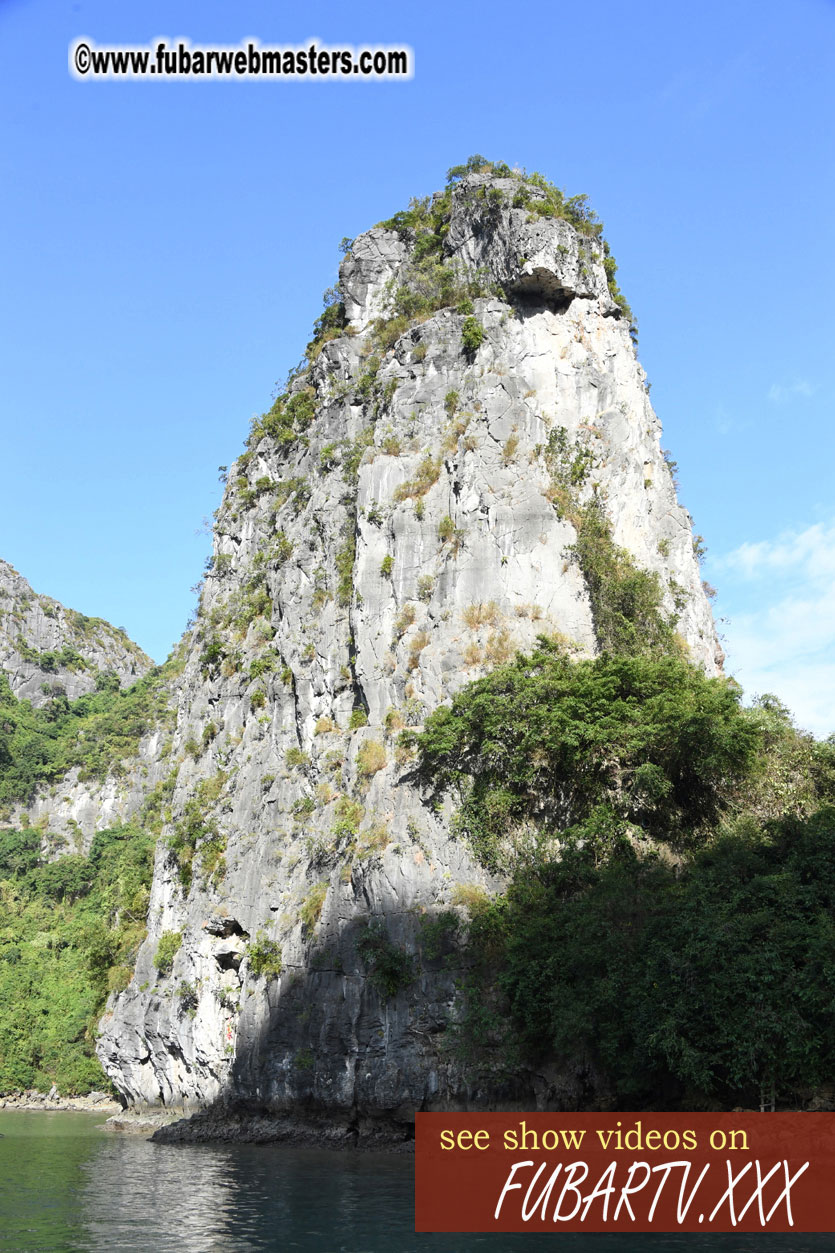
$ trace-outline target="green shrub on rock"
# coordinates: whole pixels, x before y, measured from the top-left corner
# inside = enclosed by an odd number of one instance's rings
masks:
[[[462,344],[466,353],[471,355],[475,353],[481,345],[485,337],[484,329],[480,322],[473,316],[468,316],[464,321],[462,327]]]
[[[182,940],[182,932],[176,931],[166,931],[161,934],[154,957],[154,963],[160,974],[166,975],[172,971],[174,959],[181,946]]]
[[[280,946],[276,941],[270,940],[264,933],[259,932],[258,937],[247,946],[247,954],[250,972],[257,977],[263,977],[270,981],[277,979],[282,971],[282,955]]]
[[[381,919],[377,919],[368,923],[358,936],[356,945],[359,955],[368,968],[368,980],[383,999],[389,999],[413,982],[415,975],[414,959],[404,948],[392,942]]]

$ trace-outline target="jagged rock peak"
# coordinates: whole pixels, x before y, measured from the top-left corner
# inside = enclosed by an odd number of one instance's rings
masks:
[[[99,674],[117,675],[121,687],[130,686],[151,669],[154,663],[124,632],[100,618],[90,617],[64,606],[50,597],[35,593],[27,581],[7,562],[0,560],[0,669],[7,675],[13,695],[39,706],[50,700],[59,688],[71,701],[94,690]]]
[[[453,180],[445,192],[412,203],[411,207],[355,239],[341,268],[340,283],[348,323],[361,331],[375,318],[388,315],[397,308],[396,287],[411,280],[418,286],[428,283],[427,260],[449,266],[462,284],[481,285],[484,294],[502,294],[510,299],[565,304],[575,296],[595,300],[607,315],[632,317],[614,279],[615,265],[602,234],[602,226],[583,196],[569,198],[539,176],[488,166],[488,172],[473,171]]]

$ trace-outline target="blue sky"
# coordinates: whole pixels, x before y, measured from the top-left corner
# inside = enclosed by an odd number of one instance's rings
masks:
[[[403,6],[205,2],[0,0],[0,241],[3,485],[0,494],[0,550],[36,587],[89,614],[107,616],[160,661],[186,625],[209,542],[203,523],[219,502],[218,468],[239,452],[249,424],[302,353],[323,292],[337,278],[338,243],[443,184],[446,169],[475,152],[541,171],[572,193],[587,192],[602,218],[640,329],[640,351],[669,448],[679,464],[680,493],[710,551],[704,573],[718,588],[717,612],[729,662],[748,692],[775,690],[818,735],[835,730],[835,524],[832,409],[835,5],[823,0],[753,3],[555,5],[544,0]],[[415,50],[416,76],[408,83],[77,82],[67,73],[67,45],[81,35],[100,43],[146,43],[161,36],[230,44],[251,36],[265,43],[407,43]]]

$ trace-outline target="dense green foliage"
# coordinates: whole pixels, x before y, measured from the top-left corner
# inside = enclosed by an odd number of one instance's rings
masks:
[[[343,606],[349,605],[353,596],[354,586],[353,574],[356,551],[356,541],[355,520],[353,515],[349,518],[343,533],[343,541],[336,553],[335,562],[338,578],[337,596],[339,604]]]
[[[422,733],[404,733],[417,751],[417,773],[438,791],[453,788],[461,799],[457,826],[484,864],[509,875],[509,890],[471,918],[468,949],[473,964],[460,1037],[471,1064],[502,1070],[547,1063],[574,1080],[585,1104],[632,1108],[802,1102],[831,1078],[835,1057],[832,991],[835,963],[835,738],[822,744],[796,731],[786,710],[769,696],[745,711],[732,681],[710,678],[675,654],[611,655],[575,663],[544,637],[538,650],[469,685],[427,719]]]
[[[188,894],[196,868],[217,883],[225,871],[225,858],[226,844],[225,837],[220,834],[214,821],[206,817],[205,810],[209,804],[216,800],[225,778],[222,771],[212,779],[203,781],[198,785],[196,794],[185,805],[183,816],[168,837],[167,844],[177,868],[180,881],[184,893]]]
[[[73,671],[87,671],[92,668],[89,662],[70,644],[65,644],[60,650],[39,650],[29,645],[22,636],[18,635],[15,642],[16,649],[22,658],[48,673],[55,673],[60,667]]]
[[[814,1087],[830,1080],[835,1066],[835,1018],[832,1013],[835,949],[835,808],[825,808],[809,820],[787,819],[764,828],[744,823],[678,869],[655,858],[641,858],[625,843],[605,865],[596,865],[592,849],[575,847],[512,884],[507,896],[475,919],[470,933],[474,953],[486,955],[473,987],[478,990],[467,1026],[470,1046],[481,1044],[481,1060],[500,1053],[503,1061],[555,1062],[586,1083],[589,1102],[625,1108],[750,1104],[806,1100]]]
[[[109,773],[119,773],[122,761],[135,755],[140,738],[163,716],[165,705],[162,669],[157,669],[127,690],[121,690],[114,676],[99,675],[97,691],[71,702],[59,691],[41,708],[33,708],[30,702],[14,698],[5,675],[0,674],[0,805],[29,800],[39,784],[56,781],[77,765],[82,779],[103,778]]]
[[[38,831],[0,831],[0,892],[3,916],[0,932],[0,1092],[56,1084],[62,1093],[78,1093],[107,1085],[94,1053],[94,1030],[108,992],[127,986],[136,950],[144,937],[153,854],[153,840],[140,830],[126,827],[96,833],[89,856],[68,855],[49,863],[42,858]]]
[[[379,225],[396,231],[412,244],[411,257],[401,276],[403,280],[394,295],[394,315],[376,324],[374,330],[375,340],[381,349],[389,348],[409,326],[443,308],[457,307],[459,312],[469,315],[473,312],[472,299],[500,293],[487,275],[455,268],[444,254],[444,243],[449,227],[452,199],[448,188],[444,195],[411,200],[409,210],[401,211]]]
[[[520,184],[513,200],[513,208],[527,208],[536,216],[565,219],[582,234],[596,239],[602,236],[603,226],[596,214],[591,208],[587,196],[583,194],[567,197],[563,191],[537,172],[529,174],[524,170],[510,167],[505,162],[492,162],[477,154],[470,157],[465,164],[453,167],[447,172],[447,182],[450,186],[470,174],[487,174],[495,178],[515,178]]]
[[[736,804],[737,810],[759,822],[775,821],[788,814],[807,817],[815,813],[821,805],[835,802],[835,734],[825,741],[817,741],[811,736],[796,730],[789,710],[774,696],[766,695],[756,700],[747,715],[757,729],[758,751],[752,769],[739,792]]]
[[[314,417],[314,397],[312,389],[305,388],[291,395],[285,391],[277,397],[269,411],[253,422],[250,438],[251,446],[264,436],[268,436],[279,445],[292,444],[306,429]]]
[[[674,656],[657,658],[604,655],[596,659],[574,662],[543,636],[539,649],[469,685],[427,719],[424,731],[411,736],[418,750],[420,775],[440,789],[456,783],[464,796],[458,824],[486,865],[512,865],[524,851],[538,859],[543,842],[570,831],[604,850],[634,826],[647,836],[686,846],[706,837],[753,760],[757,745],[757,728],[740,708],[738,688],[722,679],[707,679],[699,669]]]

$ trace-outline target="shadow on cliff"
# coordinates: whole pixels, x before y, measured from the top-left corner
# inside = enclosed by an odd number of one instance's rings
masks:
[[[307,965],[287,968],[242,1002],[235,1055],[223,1094],[205,1110],[154,1133],[159,1141],[239,1140],[389,1147],[413,1140],[415,1112],[434,1109],[537,1108],[542,1079],[493,1064],[489,1070],[466,1062],[455,1025],[455,1001],[471,966],[455,917],[450,911],[428,911],[420,916],[406,912],[368,920],[352,919],[333,928],[308,949]]]

